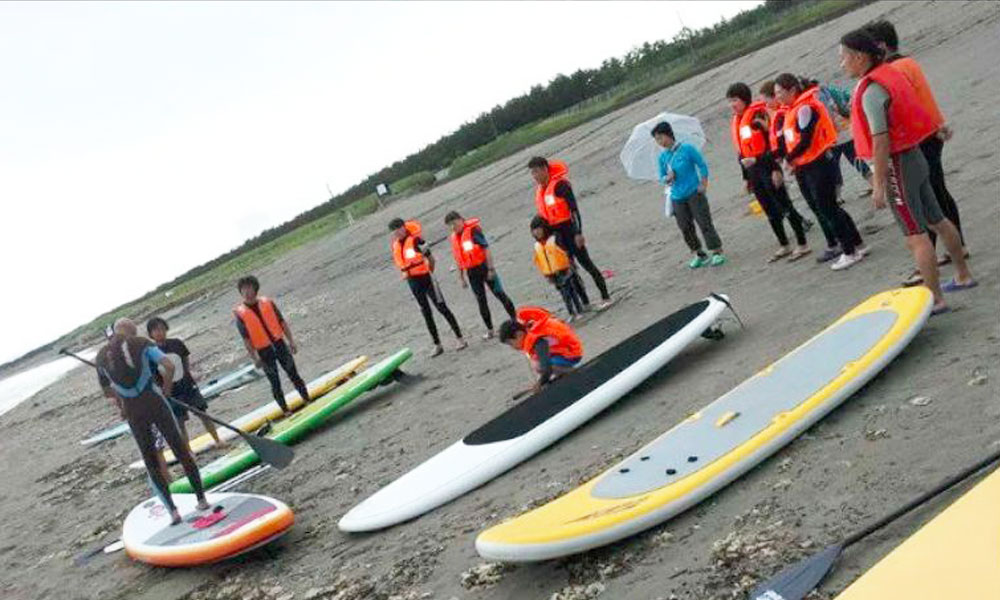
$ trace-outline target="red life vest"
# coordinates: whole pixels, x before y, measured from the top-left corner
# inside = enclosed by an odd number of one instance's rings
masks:
[[[398,268],[408,277],[413,277],[427,274],[431,272],[430,267],[424,256],[416,247],[416,240],[421,236],[421,228],[420,223],[414,220],[405,222],[404,226],[408,234],[402,242],[394,237],[392,243],[393,259]]]
[[[479,265],[485,262],[486,258],[486,254],[485,249],[475,242],[473,238],[473,233],[480,227],[480,220],[476,218],[464,220],[462,232],[460,234],[452,232],[450,236],[452,249],[456,264],[460,269],[465,270]]]
[[[769,117],[768,143],[771,150],[776,156],[779,151],[779,139],[783,126],[784,120],[787,115],[788,108],[784,107],[779,107]]]
[[[565,271],[570,268],[570,261],[568,253],[557,244],[556,237],[552,235],[543,243],[536,241],[534,247],[534,260],[541,273],[546,276]]]
[[[862,102],[863,94],[872,81],[876,82],[886,89],[890,98],[887,109],[888,115],[890,151],[891,155],[913,148],[938,130],[939,126],[932,115],[923,107],[915,90],[903,74],[888,64],[882,64],[870,71],[859,81],[852,97],[851,118],[855,149],[859,158],[871,160],[873,153],[872,137]]]
[[[530,306],[519,308],[516,314],[518,322],[525,326],[526,334],[522,343],[522,350],[533,362],[538,360],[533,347],[542,337],[547,340],[551,354],[569,359],[577,359],[583,356],[583,348],[582,343],[570,326],[556,318],[543,308]]]
[[[257,306],[263,319],[259,318],[256,312],[245,304],[241,303],[234,308],[234,314],[242,322],[247,333],[251,344],[257,351],[269,347],[275,342],[283,339],[284,332],[273,301],[265,297],[257,297]]]
[[[824,104],[818,97],[819,87],[815,86],[800,94],[794,102],[785,117],[783,129],[787,156],[797,147],[802,137],[797,126],[797,113],[803,107],[808,105],[818,119],[814,126],[810,147],[792,161],[795,166],[799,166],[811,163],[817,159],[830,148],[836,144],[837,136],[836,128]]]
[[[768,149],[768,140],[764,133],[752,126],[753,120],[763,115],[766,122],[766,106],[764,102],[760,101],[751,104],[739,115],[733,114],[731,118],[731,134],[732,142],[740,158],[758,158]]]
[[[555,195],[555,189],[558,183],[565,180],[568,176],[568,167],[563,161],[551,161],[548,168],[549,178],[546,186],[536,185],[535,202],[537,212],[551,227],[572,220],[572,215],[568,202],[564,199]]]

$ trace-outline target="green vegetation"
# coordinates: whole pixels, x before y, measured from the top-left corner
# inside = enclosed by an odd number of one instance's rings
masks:
[[[694,43],[699,35],[688,30],[677,37],[690,43],[689,52],[642,75],[637,75],[614,89],[595,98],[584,101],[557,115],[537,121],[501,135],[492,141],[456,159],[449,168],[448,179],[456,178],[572,128],[634,102],[653,93],[810,27],[856,8],[862,4],[862,0],[823,0],[816,2],[796,4],[783,12],[780,19],[762,20],[751,26],[743,28],[740,35],[728,35],[705,44]],[[647,52],[658,52],[657,44],[649,45]]]
[[[292,249],[345,228],[351,220],[377,211],[380,202],[372,192],[376,184],[389,181],[393,196],[425,191],[435,185],[435,172],[448,168],[448,178],[455,178],[706,70],[864,5],[868,0],[766,0],[761,6],[696,32],[685,28],[673,40],[646,43],[620,58],[609,58],[597,69],[581,69],[569,76],[559,75],[545,86],[534,86],[529,92],[489,111],[416,153],[377,172],[355,186],[283,224],[266,230],[229,252],[191,270],[136,300],[101,316],[61,339],[78,343],[93,340],[103,326],[121,315],[143,318],[181,304],[234,281],[240,275],[267,265]]]

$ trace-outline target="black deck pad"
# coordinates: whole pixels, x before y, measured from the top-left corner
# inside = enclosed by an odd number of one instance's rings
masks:
[[[560,378],[471,433],[462,440],[466,445],[480,445],[509,440],[523,435],[595,390],[620,372],[656,348],[702,314],[710,306],[707,299],[688,306],[660,320],[604,352],[575,371]]]

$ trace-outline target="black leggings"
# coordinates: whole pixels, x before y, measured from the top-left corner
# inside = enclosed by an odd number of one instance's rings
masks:
[[[795,209],[792,204],[785,185],[778,188],[773,185],[772,172],[778,167],[771,161],[762,160],[756,163],[748,169],[749,180],[751,188],[762,209],[766,215],[774,233],[781,246],[787,246],[789,242],[783,223],[787,216],[799,246],[806,245],[806,238],[803,218]]]
[[[471,288],[476,298],[481,316],[488,330],[494,330],[486,295],[487,286],[492,294],[503,306],[512,321],[516,319],[516,313],[514,305],[503,289],[499,277],[495,273],[492,281],[488,280],[488,269],[485,263],[467,269],[466,273]]]
[[[180,432],[175,418],[163,397],[152,391],[148,391],[135,398],[123,399],[124,411],[131,430],[141,453],[147,472],[157,495],[171,512],[176,509],[169,491],[169,483],[165,480],[160,468],[159,452],[156,448],[156,436],[153,430],[154,425],[180,462],[198,498],[204,498],[204,489],[198,468],[186,442]]]
[[[431,301],[444,317],[458,338],[463,337],[460,328],[453,314],[445,303],[443,297],[438,292],[431,275],[426,274],[407,278],[410,289],[417,301],[429,332],[435,345],[440,345],[440,339],[430,306]]]
[[[593,263],[586,246],[580,247],[576,246],[575,237],[578,231],[575,225],[571,220],[552,227],[554,233],[560,246],[566,250],[570,257],[571,262],[578,262],[591,276],[601,295],[602,299],[606,300],[610,299],[605,280],[599,268]],[[574,282],[580,297],[584,304],[589,304],[590,301],[578,273],[574,272]]]
[[[582,313],[583,309],[576,282],[578,278],[572,270],[567,270],[548,277],[559,291],[565,303],[567,310],[570,315],[577,315]]]
[[[828,153],[810,163],[798,167],[795,172],[800,189],[807,203],[816,215],[827,241],[828,246],[832,248],[839,243],[842,251],[846,254],[853,254],[857,246],[862,245],[862,239],[852,218],[838,203],[836,192],[836,167]]]
[[[942,154],[944,143],[937,135],[932,135],[919,145],[928,164],[929,170],[930,183],[942,212],[944,216],[954,224],[959,233],[962,245],[965,245],[964,235],[962,232],[958,208],[956,203],[946,186],[942,162]],[[936,234],[931,230],[927,230],[932,243],[936,245]]]
[[[286,344],[282,339],[266,348],[258,350],[258,354],[262,362],[262,368],[270,383],[273,396],[277,404],[285,411],[289,410],[285,401],[278,370],[279,364],[285,372],[304,402],[308,403],[310,399],[307,387],[297,370],[294,360]]]

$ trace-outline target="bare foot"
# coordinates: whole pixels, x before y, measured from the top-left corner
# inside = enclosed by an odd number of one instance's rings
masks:
[[[205,498],[200,498],[196,506],[197,510],[202,511],[208,510],[212,507]]]
[[[177,509],[173,509],[170,514],[171,514],[171,526],[177,525],[182,522],[182,517]]]

